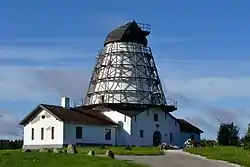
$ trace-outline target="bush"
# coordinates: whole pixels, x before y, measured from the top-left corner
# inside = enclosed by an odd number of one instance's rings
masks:
[[[202,139],[200,142],[200,146],[203,147],[214,147],[216,145],[216,141],[212,140],[210,140]]]
[[[104,145],[100,145],[99,149],[106,149]]]
[[[194,148],[195,147],[200,147],[200,142],[193,140],[191,141],[193,142],[191,142]]]

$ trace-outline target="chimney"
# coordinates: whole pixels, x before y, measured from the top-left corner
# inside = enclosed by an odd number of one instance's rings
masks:
[[[67,97],[62,97],[61,102],[61,106],[64,108],[70,108],[70,99]]]

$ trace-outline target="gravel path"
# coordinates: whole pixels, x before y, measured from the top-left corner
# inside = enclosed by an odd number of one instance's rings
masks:
[[[136,163],[144,164],[149,166],[152,167],[241,167],[238,165],[230,164],[222,161],[210,160],[207,159],[196,155],[194,155],[180,151],[167,151],[165,155],[155,156],[122,156],[116,155],[116,159],[126,160],[130,160],[135,162]]]

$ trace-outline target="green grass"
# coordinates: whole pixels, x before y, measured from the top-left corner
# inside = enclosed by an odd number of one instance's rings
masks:
[[[126,147],[119,147],[109,146],[111,147],[106,146],[105,149],[101,149],[98,147],[83,147],[77,148],[77,151],[80,153],[86,154],[91,150],[92,150],[97,154],[105,154],[105,153],[108,149],[114,152],[115,155],[148,155],[162,155],[165,153],[162,151],[157,147],[131,147],[131,150],[126,150]]]
[[[56,166],[63,167],[78,167],[82,166],[87,167],[144,167],[142,165],[131,163],[133,162],[114,160],[109,158],[97,156],[93,157],[85,155],[91,150],[95,151],[95,154],[104,154],[108,149],[114,152],[115,155],[160,155],[164,153],[157,147],[131,147],[131,150],[127,150],[126,147],[119,147],[109,146],[111,147],[106,146],[104,150],[99,147],[77,147],[78,154],[71,155],[64,153],[57,154],[49,152],[50,153],[40,153],[35,151],[31,152],[26,152],[24,153],[19,150],[0,150],[0,167],[40,167],[58,167]]]
[[[186,151],[193,154],[196,154],[209,158],[209,159],[222,160],[233,163],[238,164],[245,167],[250,167],[250,152],[243,149],[244,148],[238,147],[203,147],[201,148],[191,148],[184,150]]]
[[[103,167],[143,167],[143,165],[136,164],[126,161],[115,160],[105,157],[93,157],[82,154],[79,154],[71,155],[63,153],[59,154],[51,153],[27,152],[24,153],[19,150],[15,150],[17,151],[0,151],[0,167],[45,167],[43,166],[50,167]]]

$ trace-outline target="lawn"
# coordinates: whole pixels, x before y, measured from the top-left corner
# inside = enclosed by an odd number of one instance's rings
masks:
[[[250,152],[243,149],[244,148],[238,147],[203,147],[201,148],[191,148],[184,150],[186,151],[193,154],[197,154],[208,158],[211,159],[222,160],[233,163],[238,164],[245,167],[250,167]]]
[[[59,154],[51,153],[27,152],[24,153],[19,150],[15,150],[17,151],[0,151],[0,167],[45,167],[43,166],[50,167],[103,167],[143,167],[143,165],[136,164],[126,161],[114,160],[110,158],[104,157],[95,157],[89,156],[82,154],[78,154],[72,155],[63,153]]]
[[[165,153],[162,151],[157,147],[131,147],[131,150],[126,149],[126,147],[123,147],[105,146],[105,149],[100,149],[100,147],[83,147],[77,148],[77,151],[80,153],[86,154],[91,150],[92,150],[97,154],[105,154],[105,153],[108,149],[114,152],[115,155],[162,155]]]
[[[96,154],[102,154],[104,155],[107,150],[113,151],[115,155],[159,155],[164,154],[159,148],[155,147],[131,147],[131,151],[125,147],[104,146],[106,148],[94,147],[77,147],[78,154],[71,155],[64,153],[57,154],[49,152],[50,153],[40,153],[35,151],[23,153],[21,150],[0,150],[0,167],[13,167],[11,166],[20,167],[45,167],[43,166],[50,167],[58,167],[56,166],[65,167],[78,167],[82,166],[87,167],[107,167],[144,167],[141,165],[132,163],[127,161],[123,161],[115,160],[109,158],[97,156],[93,157],[85,155],[92,149]]]

